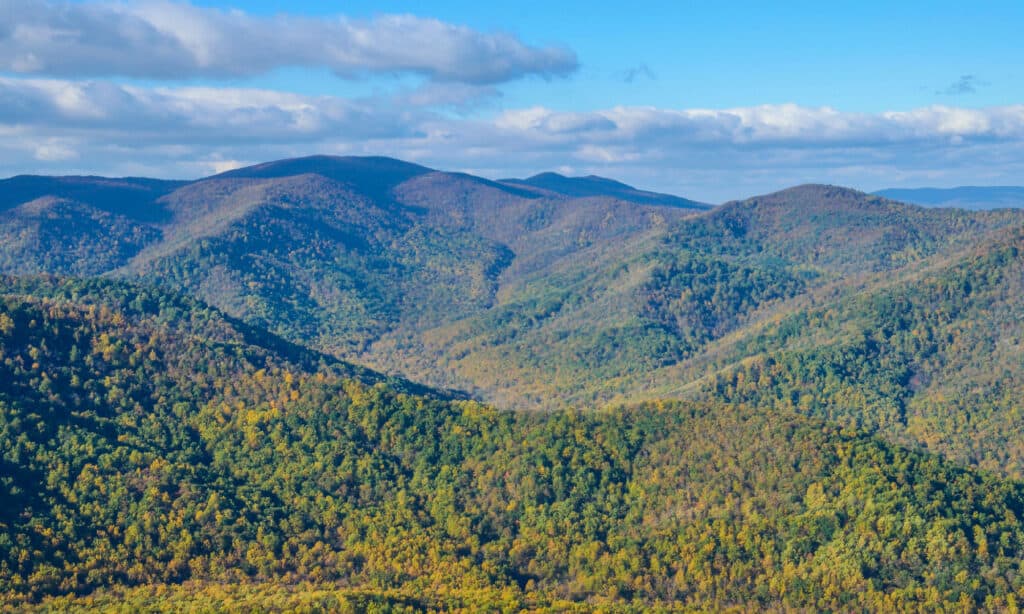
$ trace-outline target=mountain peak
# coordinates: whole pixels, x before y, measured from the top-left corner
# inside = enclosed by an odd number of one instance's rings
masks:
[[[224,172],[214,176],[227,177],[276,177],[310,173],[332,173],[340,171],[385,172],[404,172],[412,175],[426,173],[434,170],[417,164],[385,156],[337,156],[321,154],[283,159],[261,163]]]
[[[832,198],[870,198],[870,194],[848,187],[829,184],[807,183],[787,188],[767,195],[767,197],[777,196],[781,197],[808,196]]]
[[[791,210],[795,212],[820,212],[837,210],[846,211],[862,210],[864,211],[876,209],[880,206],[898,204],[883,197],[866,193],[852,188],[826,184],[803,184],[774,192],[724,204],[721,209],[728,210],[739,208],[763,208],[779,210]],[[900,207],[917,208],[912,205],[904,205],[901,202]]]
[[[262,179],[286,177],[307,174],[317,174],[342,183],[357,184],[366,191],[376,196],[386,195],[395,186],[414,177],[433,172],[430,168],[392,158],[379,156],[343,156],[313,155],[304,157],[286,159],[264,163],[232,170],[216,175],[210,178],[257,178]]]

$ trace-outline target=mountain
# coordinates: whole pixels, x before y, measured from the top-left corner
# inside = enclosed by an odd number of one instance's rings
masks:
[[[1024,208],[1024,187],[1012,186],[963,186],[952,188],[895,188],[878,191],[875,194],[896,200],[931,207],[950,207],[974,210],[980,210],[1006,208]]]
[[[720,399],[782,408],[874,430],[900,445],[927,446],[960,461],[1014,476],[1020,471],[1021,453],[996,432],[1013,426],[1005,410],[1024,368],[1000,350],[1021,332],[1012,297],[1014,273],[1000,264],[978,271],[968,302],[939,326],[924,305],[943,305],[954,286],[938,297],[925,272],[952,275],[998,245],[1013,244],[1024,219],[1021,210],[971,211],[918,207],[836,186],[805,185],[700,211],[623,200],[617,195],[577,198],[387,159],[314,157],[260,164],[178,186],[155,201],[164,222],[143,222],[129,209],[116,215],[62,196],[45,196],[9,210],[0,256],[7,272],[102,275],[152,283],[194,296],[247,324],[344,360],[438,388],[460,390],[504,408],[541,409],[590,407],[660,398]],[[959,428],[952,417],[966,405],[940,400],[981,388],[976,414],[990,417]],[[999,350],[1001,369],[986,373],[984,355],[948,340],[952,334]],[[725,383],[765,362],[774,373],[757,389]],[[910,331],[932,334],[932,346],[905,345]],[[914,305],[895,325],[888,320],[894,305]],[[1002,338],[958,332],[999,330]],[[802,388],[813,390],[813,402],[801,402]]]
[[[268,179],[217,178],[194,183],[166,197],[169,207],[175,212],[174,223],[164,228],[162,240],[146,247],[115,273],[129,277],[147,277],[186,290],[253,324],[267,327],[289,338],[349,357],[358,353],[365,344],[400,321],[429,322],[488,304],[495,290],[495,277],[510,257],[505,247],[466,231],[443,232],[423,222],[424,213],[391,200],[374,200],[359,185],[351,186],[315,173]]]
[[[357,358],[386,333],[418,331],[488,309],[498,292],[499,279],[553,266],[591,245],[624,242],[691,213],[676,207],[637,204],[615,197],[576,199],[535,193],[464,174],[440,172],[392,159],[316,156],[261,164],[178,186],[151,202],[140,202],[109,215],[63,191],[19,205],[0,218],[0,234],[10,238],[0,249],[0,271],[19,274],[47,273],[141,277],[186,290],[233,315],[287,337],[348,358]],[[158,221],[145,223],[145,212],[159,210]],[[59,208],[60,215],[36,213],[42,207]],[[15,202],[25,194],[14,190],[6,199]]]
[[[503,184],[537,189],[539,193],[552,193],[573,198],[600,197],[614,197],[634,203],[678,207],[688,209],[711,209],[710,205],[670,195],[641,190],[617,181],[593,175],[582,177],[568,177],[552,172],[546,172],[524,179],[504,179],[499,182]]]
[[[257,165],[177,186],[144,208],[159,208],[161,223],[144,223],[129,207],[116,216],[63,196],[48,196],[17,207],[0,230],[11,238],[0,246],[0,262],[11,273],[102,274],[154,282],[189,293],[254,326],[339,357],[434,386],[464,390],[507,408],[544,408],[602,404],[660,391],[691,390],[704,376],[693,369],[721,351],[722,342],[758,329],[762,321],[827,296],[837,302],[981,244],[994,232],[1023,222],[1019,211],[976,212],[922,208],[835,186],[808,185],[726,204],[706,212],[624,200],[622,183],[541,176],[536,185],[512,185],[389,159],[316,156]],[[577,198],[537,187],[544,182],[591,191],[604,187],[606,195]]]
[[[24,274],[56,272],[84,275],[101,274],[124,264],[144,246],[158,240],[160,233],[158,226],[169,219],[169,214],[159,200],[186,182],[128,178],[18,176],[0,181],[0,242],[5,246],[0,252],[0,271]]]
[[[228,171],[213,178],[243,178],[266,179],[315,174],[345,185],[355,187],[363,194],[371,197],[387,199],[392,189],[396,186],[417,176],[433,172],[430,168],[386,157],[342,157],[315,155],[310,157],[281,160]]]
[[[0,594],[9,609],[518,610],[1014,610],[1022,590],[1024,471],[1020,401],[1024,396],[1024,211],[926,208],[836,186],[805,185],[700,211],[630,193],[628,186],[587,178],[540,186],[443,172],[391,159],[312,157],[263,164],[190,182],[17,177],[0,188],[0,439]]]
[[[649,388],[644,395],[633,385],[633,396],[704,398],[791,410],[886,435],[890,440],[937,451],[957,461],[1018,477],[1024,468],[1024,453],[1018,441],[1022,426],[1014,408],[1024,389],[1024,363],[1020,360],[1019,341],[1024,335],[1020,286],[1024,268],[1024,237],[1021,225],[998,232],[983,243],[929,265],[881,274],[858,281],[824,285],[778,303],[697,353],[646,377]]]
[[[22,175],[0,181],[0,213],[41,198],[47,198],[75,202],[114,215],[122,216],[133,220],[156,222],[166,218],[166,213],[158,203],[159,198],[186,184],[186,182],[138,178],[126,178],[114,179],[90,176],[51,177]]]
[[[415,379],[472,390],[502,405],[537,408],[559,404],[586,405],[634,398],[644,390],[655,389],[670,395],[706,375],[695,371],[681,380],[680,367],[715,353],[720,340],[757,329],[759,322],[801,307],[808,300],[841,300],[892,279],[896,271],[913,271],[975,245],[1000,229],[1024,224],[1024,215],[1016,211],[976,213],[915,207],[833,186],[806,186],[721,206],[707,213],[683,219],[630,243],[591,249],[564,263],[504,284],[495,305],[483,313],[422,333],[417,341],[378,344],[382,369],[399,371]]]
[[[49,610],[100,609],[439,609],[560,611],[598,607],[615,610],[716,609],[1011,609],[1022,583],[1024,484],[952,465],[935,456],[894,446],[871,436],[789,412],[715,403],[653,403],[594,412],[509,413],[426,390],[399,392],[394,383],[241,326],[212,308],[182,296],[121,282],[4,278],[0,288],[0,587],[8,608]]]
[[[725,255],[776,259],[805,267],[831,277],[893,270],[977,243],[993,230],[1020,223],[1024,218],[1020,212],[973,212],[925,209],[842,187],[823,185],[805,185],[724,205],[703,217],[684,222],[666,244],[673,249],[688,249]]]
[[[4,246],[0,256],[0,270],[13,273],[30,274],[57,272],[84,276],[101,274],[125,264],[145,246],[159,240],[160,234],[158,228],[76,201],[46,195],[0,213],[0,242]]]

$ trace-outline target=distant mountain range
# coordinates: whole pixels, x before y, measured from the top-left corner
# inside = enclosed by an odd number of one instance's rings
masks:
[[[818,315],[820,302],[866,315],[863,296],[888,296],[893,279],[915,289],[922,271],[953,269],[974,250],[990,250],[1024,222],[1024,210],[972,211],[918,207],[836,186],[808,185],[711,208],[687,199],[641,191],[612,180],[545,173],[523,180],[494,181],[385,158],[311,156],[257,165],[190,182],[87,178],[14,178],[0,183],[0,273],[98,275],[148,281],[189,293],[252,325],[336,357],[432,386],[461,390],[504,407],[526,409],[595,405],[669,396],[747,398],[753,391],[714,392],[708,377],[730,378],[751,353],[778,356],[808,345],[821,349],[842,335]],[[903,415],[961,376],[919,366],[913,352],[887,372],[917,373],[914,382],[872,387],[863,372],[835,389],[865,399],[852,407],[820,397],[808,412],[869,423],[903,440],[910,425],[882,416]],[[763,342],[769,323],[807,319],[798,331]],[[969,300],[997,300],[974,286]],[[1017,308],[1012,300],[993,310],[992,318]],[[791,403],[789,388],[780,388],[775,401]],[[1009,314],[1006,326],[1020,326]],[[928,286],[913,292],[929,296]]]
[[[1024,187],[1012,186],[964,186],[951,188],[895,188],[878,191],[875,194],[899,201],[932,207],[954,207],[973,210],[1008,208],[1024,208]]]

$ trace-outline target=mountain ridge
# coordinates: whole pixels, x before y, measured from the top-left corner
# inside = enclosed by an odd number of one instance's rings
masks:
[[[895,199],[931,207],[952,207],[977,210],[1004,208],[1024,208],[1024,187],[1018,186],[959,186],[951,188],[935,188],[931,187],[913,188],[891,188],[877,191],[873,193]]]
[[[44,197],[53,197],[79,202],[112,214],[125,216],[149,223],[159,223],[166,220],[165,213],[157,203],[159,198],[189,183],[185,181],[138,178],[111,178],[95,176],[62,176],[20,175],[0,180],[0,213],[11,210],[19,205]]]
[[[1024,221],[1020,210],[974,212],[909,205],[839,186],[809,184],[701,210],[623,201],[619,195],[571,197],[433,169],[392,159],[315,156],[256,165],[189,183],[158,199],[168,222],[145,225],[78,205],[46,205],[54,214],[1,214],[0,269],[13,273],[99,274],[153,282],[194,295],[248,324],[337,357],[438,388],[463,390],[506,408],[531,409],[596,406],[662,393],[685,396],[703,388],[699,365],[730,357],[738,364],[751,357],[730,355],[763,325],[796,310],[799,317],[820,318],[812,307],[823,299],[849,311],[857,293],[877,295],[889,282],[935,266]],[[796,338],[780,335],[758,352],[791,354],[806,362],[826,359],[786,346]],[[910,397],[901,384],[888,388],[893,404]],[[59,237],[78,228],[79,243],[64,245]],[[586,185],[624,186],[591,177]],[[975,382],[979,377],[966,362],[964,376]],[[1012,458],[1002,466],[1016,472]],[[823,324],[816,334],[832,334]]]
[[[568,197],[613,196],[646,204],[670,206],[688,209],[702,210],[711,208],[711,205],[676,196],[641,190],[616,180],[593,175],[581,177],[569,177],[553,172],[538,173],[526,179],[516,179],[512,178],[498,180],[503,184],[533,188]]]

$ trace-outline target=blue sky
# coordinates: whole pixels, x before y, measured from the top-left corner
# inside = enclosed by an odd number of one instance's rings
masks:
[[[518,107],[540,104],[561,110],[593,110],[619,105],[716,108],[781,103],[836,107],[848,111],[881,111],[934,104],[999,105],[1024,100],[1024,46],[1020,37],[1024,22],[1024,2],[854,2],[648,2],[635,5],[621,2],[557,2],[535,0],[510,3],[457,1],[429,2],[320,3],[247,2],[248,12],[271,16],[285,12],[322,16],[342,14],[367,18],[386,13],[415,13],[487,31],[505,30],[533,44],[562,44],[578,53],[581,69],[570,79],[549,81],[529,79],[504,86],[503,106]],[[304,83],[295,78],[287,85],[312,93],[345,93],[352,85],[321,78]],[[972,92],[945,92],[964,75],[974,76]],[[623,80],[632,71],[637,74],[628,84]],[[203,2],[204,6],[224,6],[219,2]]]
[[[0,173],[84,173],[191,177],[274,158],[317,153],[393,155],[444,169],[469,171],[492,177],[521,176],[545,170],[610,176],[642,186],[715,202],[807,182],[833,182],[867,190],[897,186],[1019,183],[1024,164],[1024,3],[1018,2],[830,2],[524,2],[222,3],[0,0]]]

